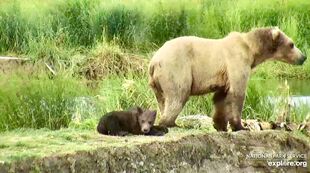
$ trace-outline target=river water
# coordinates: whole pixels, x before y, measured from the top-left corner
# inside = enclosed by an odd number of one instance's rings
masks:
[[[309,106],[310,109],[310,80],[287,80],[287,84],[289,87],[290,95],[290,99],[291,105],[296,106],[298,106],[297,107],[301,105],[305,106]],[[255,82],[256,85],[259,85],[267,90],[275,90],[277,93],[277,89],[281,87],[286,85],[284,80],[262,80],[258,82]],[[274,98],[271,100],[277,100],[276,96],[271,97]]]

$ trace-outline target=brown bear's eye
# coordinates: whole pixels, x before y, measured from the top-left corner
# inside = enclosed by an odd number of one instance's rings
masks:
[[[142,120],[142,124],[143,123],[146,121]]]
[[[294,48],[294,44],[292,43],[290,43],[289,46],[290,48]]]
[[[152,121],[147,122],[150,124],[152,124]]]

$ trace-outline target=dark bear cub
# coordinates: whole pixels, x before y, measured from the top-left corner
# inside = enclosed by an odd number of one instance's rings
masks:
[[[128,134],[129,133],[137,135],[144,135],[161,136],[168,132],[168,129],[163,127],[155,126],[154,127],[154,123],[156,118],[156,111],[147,110],[143,110],[143,109],[139,107],[134,108],[127,111],[116,111],[110,112],[105,115],[101,118],[97,127],[97,131],[102,134],[108,135],[119,136],[124,136]]]

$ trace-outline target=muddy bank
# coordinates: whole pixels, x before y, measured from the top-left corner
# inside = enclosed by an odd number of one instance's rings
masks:
[[[130,144],[133,137],[128,141],[122,137],[113,142],[123,144],[107,146],[94,145],[93,149],[89,149],[59,154],[55,153],[41,158],[23,158],[7,162],[3,160],[0,164],[0,172],[85,172],[107,172],[111,173],[118,172],[219,172],[305,172],[309,171],[309,165],[295,167],[297,166],[276,167],[273,165],[269,166],[266,160],[279,161],[279,159],[273,158],[265,159],[259,158],[263,155],[285,153],[290,155],[289,161],[299,161],[309,164],[310,148],[309,139],[301,139],[306,137],[292,133],[280,131],[244,132],[234,133],[198,133],[191,135],[189,134],[178,139],[164,140],[154,140],[144,143]]]

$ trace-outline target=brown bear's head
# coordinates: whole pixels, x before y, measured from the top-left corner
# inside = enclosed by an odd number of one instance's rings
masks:
[[[271,28],[263,28],[252,31],[256,37],[256,41],[258,41],[258,49],[259,54],[258,55],[255,59],[254,66],[261,62],[265,60],[276,60],[284,62],[291,64],[301,65],[305,62],[306,58],[306,56],[296,47],[291,38],[290,38],[278,28],[277,27],[273,27]]]
[[[153,126],[156,118],[156,111],[146,110],[142,110],[142,109],[138,107],[138,122],[140,126],[141,130],[141,132],[145,134],[148,133]]]

